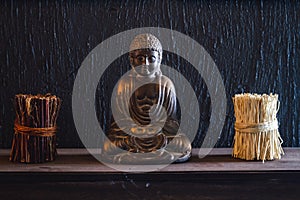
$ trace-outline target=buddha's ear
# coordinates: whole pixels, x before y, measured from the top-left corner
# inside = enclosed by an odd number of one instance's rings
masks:
[[[133,64],[133,57],[131,56],[129,56],[129,60],[131,65]]]
[[[162,59],[162,52],[158,52],[159,63],[161,63]]]
[[[160,56],[159,54],[159,62],[161,65],[162,58],[161,54]]]

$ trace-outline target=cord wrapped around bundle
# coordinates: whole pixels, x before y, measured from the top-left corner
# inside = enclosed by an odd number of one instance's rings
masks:
[[[281,146],[282,140],[278,130],[278,122],[276,116],[279,109],[279,103],[277,94],[264,95],[252,94],[246,93],[248,94],[238,94],[233,97],[234,111],[236,120],[235,125],[235,132],[233,153],[233,157],[248,160],[260,160],[264,161],[267,160],[280,159],[284,152]]]
[[[57,155],[56,146],[56,122],[61,103],[61,100],[57,97],[53,95],[48,94],[44,95],[31,95],[19,94],[15,96],[15,101],[16,117],[14,127],[14,135],[10,157],[10,161],[16,161],[24,163],[40,163],[44,162],[53,161]]]

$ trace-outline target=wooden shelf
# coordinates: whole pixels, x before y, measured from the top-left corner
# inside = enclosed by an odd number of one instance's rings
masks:
[[[254,172],[267,171],[273,172],[280,171],[292,171],[296,172],[300,171],[300,148],[285,148],[285,154],[280,160],[266,161],[264,163],[261,161],[247,161],[236,159],[231,157],[231,149],[215,148],[203,159],[198,158],[198,149],[193,149],[193,156],[187,163],[172,164],[159,171],[160,173],[169,172],[237,172],[250,171]],[[40,172],[55,173],[57,172],[72,173],[123,173],[110,168],[96,160],[86,149],[58,149],[58,156],[55,161],[41,164],[26,164],[9,162],[9,150],[0,150],[0,173],[7,172],[27,172],[36,173]]]
[[[186,163],[176,164],[172,164],[161,170],[148,173],[130,173],[117,171],[102,164],[98,161],[84,149],[58,149],[58,158],[53,162],[38,164],[31,164],[13,163],[8,161],[9,155],[9,150],[0,150],[0,196],[7,195],[13,196],[17,198],[18,194],[13,192],[20,188],[24,191],[38,188],[45,193],[50,192],[41,185],[60,191],[56,194],[48,194],[49,199],[54,198],[59,194],[66,196],[71,186],[79,187],[77,192],[70,194],[73,199],[77,199],[90,188],[93,192],[91,194],[95,195],[102,191],[101,195],[105,199],[128,198],[132,199],[136,195],[140,197],[149,191],[156,192],[180,199],[180,197],[185,198],[208,199],[212,198],[223,199],[243,199],[263,197],[276,199],[287,193],[283,199],[293,199],[299,197],[300,175],[300,148],[285,148],[285,154],[281,160],[267,161],[263,163],[260,161],[247,161],[231,158],[231,149],[214,149],[209,155],[202,159],[197,158],[198,149],[194,149],[192,159]],[[236,192],[248,194],[245,198],[238,198]],[[107,191],[113,192],[111,197]],[[225,190],[233,191],[231,193]]]

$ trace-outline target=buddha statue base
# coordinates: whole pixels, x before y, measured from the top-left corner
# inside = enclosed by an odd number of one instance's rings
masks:
[[[180,134],[173,136],[167,136],[162,133],[159,133],[154,136],[147,138],[140,138],[132,136],[115,137],[113,142],[108,139],[105,143],[103,157],[105,161],[116,164],[158,164],[175,163],[179,163],[186,162],[191,156],[191,145],[188,138],[184,135]]]

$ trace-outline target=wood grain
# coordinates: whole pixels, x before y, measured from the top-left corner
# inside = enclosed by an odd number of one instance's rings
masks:
[[[57,135],[59,147],[83,147],[75,128],[72,117],[72,91],[75,78],[82,62],[92,49],[106,39],[125,30],[143,27],[163,27],[178,31],[190,37],[199,43],[211,56],[218,67],[226,89],[227,103],[226,121],[216,147],[232,147],[234,129],[233,106],[230,98],[235,94],[244,92],[259,93],[278,93],[281,104],[278,116],[280,124],[279,131],[284,141],[283,146],[294,147],[300,147],[300,122],[299,111],[300,59],[300,2],[292,0],[280,1],[195,1],[128,0],[120,1],[103,0],[95,1],[90,0],[80,1],[15,1],[5,0],[1,2],[0,13],[0,92],[0,148],[10,148],[13,131],[14,112],[12,108],[12,99],[16,93],[51,93],[60,96],[64,103],[57,123],[61,128]],[[177,70],[188,79],[198,98],[201,112],[199,131],[193,142],[193,148],[201,147],[205,133],[210,122],[210,95],[203,79],[187,61],[166,51],[163,56],[163,63]],[[127,54],[113,62],[100,80],[97,92],[97,110],[100,122],[105,130],[110,119],[109,107],[110,93],[121,75],[130,69]],[[90,89],[86,83],[86,90]]]

